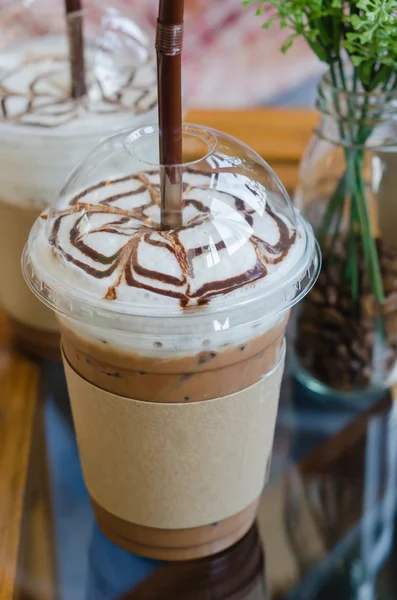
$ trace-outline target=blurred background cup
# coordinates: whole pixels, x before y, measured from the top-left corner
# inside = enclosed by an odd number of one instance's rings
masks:
[[[134,21],[127,5],[119,10],[117,5],[104,7],[100,2],[85,0],[83,13],[87,94],[78,99],[72,99],[67,27],[64,2],[24,1],[6,2],[0,9],[0,26],[2,34],[0,53],[0,134],[2,142],[0,152],[0,274],[1,282],[0,301],[9,318],[12,334],[18,348],[36,357],[56,358],[59,354],[59,331],[54,315],[35,299],[26,286],[21,275],[20,258],[32,224],[43,209],[53,202],[65,178],[72,169],[103,137],[131,126],[137,126],[144,120],[157,120],[155,63],[151,54],[151,33]],[[68,18],[69,28],[82,13],[72,13]]]

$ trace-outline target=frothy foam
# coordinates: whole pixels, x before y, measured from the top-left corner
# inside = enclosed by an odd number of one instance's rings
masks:
[[[118,69],[107,54],[94,46],[86,47],[87,83],[87,97],[75,100],[70,97],[70,69],[67,40],[61,37],[48,37],[29,42],[11,51],[2,53],[0,60],[1,119],[5,122],[28,126],[47,128],[57,128],[57,135],[81,134],[82,125],[86,134],[95,131],[99,126],[106,130],[106,120],[109,115],[112,119],[111,126],[116,127],[115,116],[119,121],[121,127],[130,114],[143,115],[157,106],[156,75],[155,61],[145,52],[137,61],[137,65]]]
[[[22,204],[36,204],[42,207],[54,201],[56,193],[71,170],[83,157],[105,137],[123,129],[140,125],[145,120],[156,120],[157,100],[155,62],[147,54],[145,48],[141,47],[141,55],[136,67],[118,69],[107,53],[95,47],[86,47],[86,56],[88,93],[86,98],[77,100],[70,99],[70,71],[67,40],[61,36],[40,38],[0,54],[0,130],[2,141],[0,148],[0,159],[2,166],[0,200],[8,202]]]
[[[304,252],[306,240],[288,219],[275,211],[265,199],[256,199],[256,207],[230,192],[222,191],[221,176],[190,170],[184,173],[184,195],[183,226],[173,231],[160,231],[159,176],[157,172],[145,171],[98,183],[63,201],[49,221],[48,213],[42,214],[29,247],[31,260],[44,282],[54,281],[95,307],[135,314],[136,308],[177,307],[181,315],[192,306],[202,306],[204,331],[210,331],[209,336],[201,332],[182,341],[169,338],[161,343],[161,353],[171,350],[198,351],[204,341],[212,347],[226,343],[234,343],[262,333],[272,327],[283,318],[285,313],[237,331],[230,328],[226,322],[217,324],[211,314],[212,307],[226,300],[238,300],[271,289],[283,276],[293,272]],[[139,342],[121,334],[116,336],[102,329],[98,336],[124,347],[136,343],[139,351],[153,351],[153,344],[148,340]],[[236,190],[248,189],[249,180],[243,175],[232,175]],[[89,330],[90,324],[81,323],[80,331]],[[267,311],[262,310],[259,319]]]
[[[264,205],[260,214],[237,196],[213,188],[214,181],[211,176],[191,170],[184,178],[184,196],[183,225],[175,231],[160,231],[160,185],[158,172],[147,171],[101,182],[66,200],[56,211],[49,226],[49,242],[47,236],[46,219],[42,219],[43,225],[39,245],[43,251],[40,261],[59,278],[65,277],[73,287],[91,295],[95,301],[102,300],[109,305],[143,303],[178,304],[182,307],[206,304],[216,297],[235,294],[245,287],[268,282],[290,267],[303,251],[293,225]]]

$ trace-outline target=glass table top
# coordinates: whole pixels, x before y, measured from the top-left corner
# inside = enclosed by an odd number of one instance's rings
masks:
[[[395,521],[397,498],[397,418],[389,397],[350,405],[338,400],[319,400],[309,394],[287,374],[284,378],[273,453],[271,479],[263,494],[256,524],[238,544],[217,556],[184,563],[162,563],[132,555],[118,548],[105,538],[96,525],[82,477],[62,367],[54,362],[41,364],[42,391],[29,462],[16,577],[17,598],[75,600],[158,599],[217,600],[236,599],[259,600],[384,600],[397,598],[397,551]]]

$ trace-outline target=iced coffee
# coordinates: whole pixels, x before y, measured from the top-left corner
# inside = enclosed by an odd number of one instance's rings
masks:
[[[280,182],[261,158],[229,136],[187,124],[183,134],[187,149],[191,140],[201,140],[202,155],[185,157],[187,162],[179,166],[183,179],[183,225],[171,231],[160,227],[160,173],[156,153],[158,131],[150,126],[114,137],[98,147],[67,182],[55,207],[37,219],[24,254],[25,277],[35,294],[56,313],[61,330],[63,356],[84,475],[98,523],[108,537],[127,550],[146,556],[168,559],[192,558],[211,554],[230,546],[246,533],[254,521],[261,492],[268,476],[285,352],[284,336],[290,309],[311,287],[317,274],[319,258],[311,228],[293,208]]]

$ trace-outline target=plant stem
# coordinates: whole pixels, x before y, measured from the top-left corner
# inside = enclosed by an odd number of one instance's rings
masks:
[[[348,256],[345,273],[346,279],[351,281],[352,296],[353,302],[356,302],[359,296],[359,273],[358,256],[356,235],[355,232],[357,216],[356,212],[356,208],[353,202],[353,197],[350,200],[350,229],[348,237]]]
[[[383,285],[377,249],[374,237],[372,233],[372,226],[369,214],[366,198],[365,184],[363,178],[363,166],[364,158],[363,153],[361,150],[356,159],[356,172],[359,196],[358,196],[361,202],[364,221],[362,231],[362,235],[366,238],[368,245],[368,260],[367,264],[372,278],[373,291],[377,300],[381,303],[385,301]]]
[[[325,250],[325,245],[327,237],[328,236],[335,213],[343,213],[343,207],[345,198],[347,183],[347,173],[344,173],[340,179],[337,186],[327,207],[320,230],[318,234],[318,240],[321,248]]]
[[[372,284],[372,289],[378,302],[383,303],[385,299],[384,294],[383,284],[380,267],[378,253],[372,229],[372,225],[369,213],[366,195],[366,188],[364,180],[364,150],[360,150],[356,156],[356,170],[359,198],[361,202],[364,221],[363,234],[365,230],[368,246],[369,257],[367,265],[371,274]],[[363,146],[371,133],[371,129],[366,124],[368,105],[368,95],[364,103],[362,113],[361,123],[358,135],[358,145]]]
[[[364,152],[362,148],[373,129],[366,124],[368,105],[368,97],[366,97],[359,120],[357,133],[353,133],[353,124],[356,120],[356,106],[347,98],[349,140],[346,139],[347,133],[340,121],[338,125],[341,140],[344,144],[344,149],[347,168],[332,196],[325,214],[319,236],[320,245],[325,248],[326,240],[331,234],[331,228],[334,222],[339,227],[348,195],[346,190],[350,189],[350,213],[345,275],[350,279],[353,302],[358,299],[359,292],[358,283],[359,268],[356,235],[360,234],[364,263],[368,271],[371,289],[379,303],[384,303],[384,291],[376,244],[372,231],[372,227],[367,202],[363,171],[364,165]],[[348,93],[342,61],[338,59],[338,66],[340,82],[343,90]],[[330,68],[331,77],[334,87],[338,90],[338,81],[335,69],[332,64]],[[337,92],[333,98],[337,115],[341,115],[341,108]],[[335,242],[336,228],[332,237],[332,242],[329,250],[333,251]],[[357,76],[356,71],[353,80],[353,90],[357,90]],[[348,147],[350,142],[356,148]]]
[[[355,94],[357,92],[358,78],[357,72],[355,68],[354,70],[353,79],[353,93]]]

